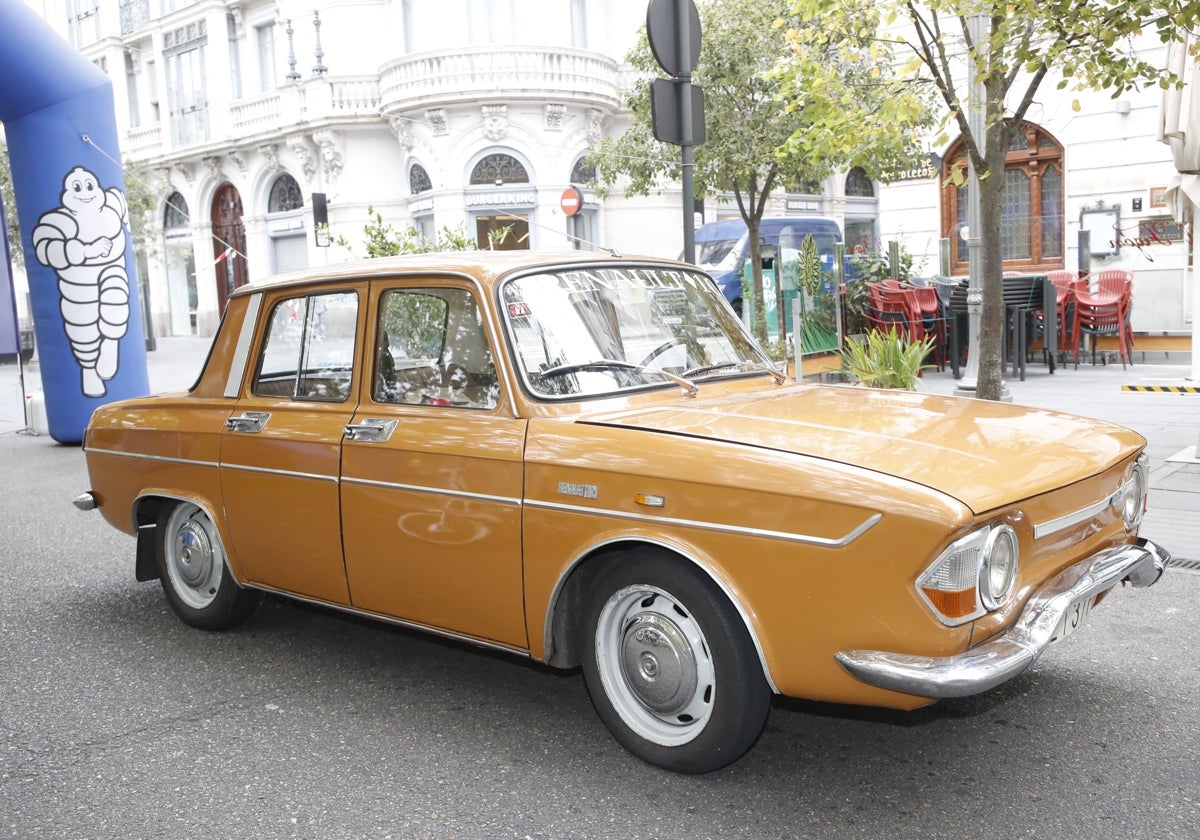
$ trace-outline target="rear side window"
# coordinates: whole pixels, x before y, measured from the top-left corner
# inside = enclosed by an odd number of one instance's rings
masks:
[[[298,296],[279,301],[272,310],[251,391],[256,396],[334,402],[346,402],[352,391],[353,365],[358,317],[358,297],[356,293],[339,292]]]

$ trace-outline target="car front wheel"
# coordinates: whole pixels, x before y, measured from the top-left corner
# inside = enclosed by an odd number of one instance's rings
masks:
[[[618,741],[632,753],[654,765],[685,773],[702,773],[718,769],[740,758],[755,743],[766,721],[771,696],[752,642],[735,608],[710,580],[675,558],[650,553],[628,555],[601,573],[591,590],[585,621],[589,636],[582,661],[585,680],[596,711]]]
[[[157,524],[158,537],[156,554],[163,590],[172,608],[185,623],[206,630],[224,630],[243,622],[255,608],[258,598],[257,592],[240,588],[229,572],[219,535],[209,516],[196,504],[181,502],[165,509],[160,513]]]

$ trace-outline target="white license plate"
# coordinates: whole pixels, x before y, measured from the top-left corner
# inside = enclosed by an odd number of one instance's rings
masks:
[[[1060,622],[1051,641],[1058,641],[1064,639],[1084,624],[1089,614],[1096,597],[1092,595],[1076,600],[1067,610]]]

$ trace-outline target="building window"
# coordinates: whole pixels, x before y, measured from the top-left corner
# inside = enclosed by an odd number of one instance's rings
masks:
[[[271,90],[278,86],[275,58],[275,24],[272,22],[265,25],[256,26],[254,31],[257,50],[259,73],[258,83],[260,92]]]
[[[165,63],[172,145],[179,146],[208,141],[207,101],[205,64],[206,28],[204,19],[165,34],[163,51]]]
[[[410,170],[410,191],[412,195],[416,195],[433,190],[430,177],[424,167],[419,164],[414,163]]]
[[[523,165],[510,155],[499,153],[486,156],[477,163],[471,173],[469,184],[474,185],[498,185],[513,183],[529,183],[529,178],[527,172]]]
[[[845,196],[850,197],[874,197],[874,190],[873,183],[862,167],[853,167],[847,175],[845,183]]]
[[[98,5],[98,0],[67,0],[66,6],[68,34],[72,45],[79,48],[93,44],[100,40],[100,17]]]
[[[190,221],[188,206],[183,196],[178,192],[172,192],[165,201],[163,225],[165,229],[189,227]]]
[[[1025,122],[1011,140],[1006,157],[1001,215],[1001,247],[1005,269],[1027,271],[1047,271],[1062,268],[1064,264],[1063,148],[1053,137],[1036,125]],[[957,186],[948,180],[953,169],[967,166],[964,146],[960,138],[948,151],[943,161],[943,235],[950,240],[952,272],[960,274],[966,272],[968,265],[967,243],[963,233],[966,227],[969,192],[967,185]]]
[[[595,166],[591,164],[586,156],[576,161],[570,173],[570,183],[577,184],[595,184],[597,175]]]
[[[284,173],[277,178],[273,184],[268,199],[268,213],[275,213],[286,212],[302,208],[304,203],[301,191],[297,182],[290,174]]]
[[[129,52],[125,52],[124,57],[129,123],[129,128],[138,128],[141,124],[138,89],[138,80],[133,58]]]
[[[237,33],[238,28],[236,18],[230,13],[227,17],[227,27],[229,44],[231,84],[232,95],[234,99],[240,99],[243,95],[240,50],[240,40]]]

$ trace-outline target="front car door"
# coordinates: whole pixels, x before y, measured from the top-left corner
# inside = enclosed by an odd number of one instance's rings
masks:
[[[222,438],[220,472],[227,519],[243,575],[250,583],[335,604],[349,603],[341,541],[338,489],[342,436],[356,409],[359,378],[353,363],[362,331],[362,311],[367,289],[366,282],[356,286],[340,285],[337,290],[293,289],[264,295],[248,375]]]
[[[374,364],[343,447],[341,498],[345,558],[352,604],[357,608],[454,635],[467,636],[512,648],[527,649],[522,590],[521,530],[522,460],[526,421],[515,418],[496,371],[494,343],[482,314],[478,289],[465,280],[440,278],[378,282],[371,287],[369,358]]]

